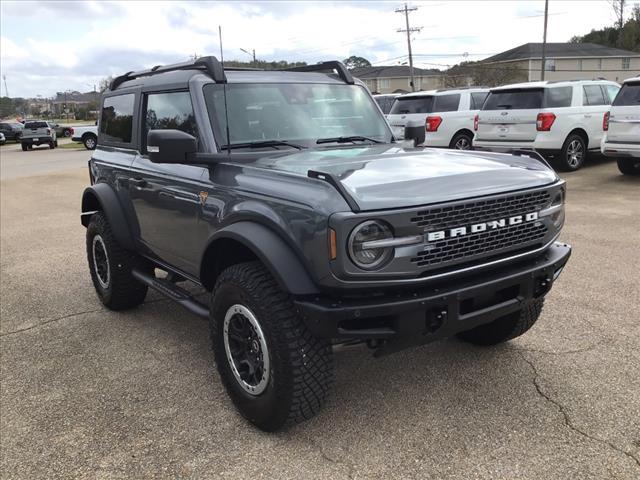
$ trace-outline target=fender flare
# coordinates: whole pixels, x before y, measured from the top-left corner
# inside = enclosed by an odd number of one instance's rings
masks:
[[[222,228],[213,235],[208,244],[205,253],[217,240],[228,239],[239,242],[253,252],[272,274],[276,280],[285,291],[293,295],[305,295],[318,294],[319,291],[297,254],[292,249],[276,232],[261,224],[249,221],[240,221]],[[202,276],[205,256],[203,255],[200,266],[200,275]]]
[[[83,193],[82,198],[82,207],[81,222],[83,226],[88,227],[92,215],[98,211],[102,211],[106,217],[113,232],[116,240],[123,248],[130,250],[135,250],[135,244],[133,236],[122,207],[114,190],[107,183],[98,183],[86,188]]]

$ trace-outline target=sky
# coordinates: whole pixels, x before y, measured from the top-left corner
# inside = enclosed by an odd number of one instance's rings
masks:
[[[4,77],[11,97],[51,97],[64,90],[90,91],[105,77],[156,65],[184,61],[195,55],[219,54],[218,25],[222,27],[225,60],[251,60],[250,56],[242,51],[255,49],[257,59],[317,62],[359,55],[378,65],[396,65],[407,61],[406,35],[396,31],[404,26],[404,15],[394,11],[404,5],[400,2],[367,1],[263,2],[258,1],[216,2],[127,1],[123,2],[84,1],[21,1],[1,0],[0,5],[0,72]],[[410,15],[410,27],[423,27],[411,36],[415,66],[442,69],[465,60],[478,60],[525,43],[542,41],[544,0],[463,1],[435,0],[410,2],[409,7],[418,7]],[[548,42],[563,42],[592,29],[610,25],[616,20],[608,0],[549,0]],[[3,81],[1,88],[2,96],[8,95]]]

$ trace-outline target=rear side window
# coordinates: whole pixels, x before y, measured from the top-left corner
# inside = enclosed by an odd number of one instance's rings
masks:
[[[488,95],[488,92],[479,92],[477,93],[471,93],[471,110],[477,110],[481,109]]]
[[[426,96],[424,97],[417,97],[397,98],[391,109],[390,114],[402,114],[425,113],[429,113],[433,111],[433,104],[434,96]]]
[[[32,129],[47,128],[50,126],[45,122],[26,122],[24,126],[25,129]]]
[[[125,94],[106,98],[105,97],[102,109],[100,127],[100,132],[103,137],[103,141],[117,143],[130,143],[132,139],[133,115],[135,94]]]
[[[198,136],[195,118],[189,92],[177,92],[153,94],[149,94],[147,97],[145,121],[145,129],[143,141],[146,145],[146,135],[149,130],[158,129],[175,129],[183,131],[195,137]]]
[[[490,92],[481,110],[499,110],[522,109],[538,109],[542,107],[543,101],[543,89],[510,89],[506,90],[498,90]]]
[[[636,83],[628,83],[624,84],[618,94],[613,103],[614,106],[640,106],[640,82]]]
[[[600,85],[583,85],[583,105],[588,106],[605,105],[609,103],[605,97],[603,90]]]
[[[443,95],[435,97],[435,104],[433,108],[433,112],[440,112],[457,111],[459,106],[460,100],[460,94],[452,94],[450,95]]]
[[[572,102],[572,96],[573,90],[570,86],[568,87],[563,87],[547,88],[545,91],[544,106],[545,108],[552,107],[570,107]]]

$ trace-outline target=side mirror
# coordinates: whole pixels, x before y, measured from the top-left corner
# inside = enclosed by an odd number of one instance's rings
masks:
[[[147,151],[151,162],[156,163],[190,163],[188,157],[197,153],[197,139],[191,135],[179,130],[169,130],[150,130],[147,135]]]
[[[404,130],[404,140],[413,140],[413,145],[416,146],[424,143],[426,134],[426,125],[424,122],[417,120],[411,120],[406,123]]]

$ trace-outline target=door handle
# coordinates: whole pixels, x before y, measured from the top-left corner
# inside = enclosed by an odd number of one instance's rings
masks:
[[[139,177],[137,177],[129,180],[130,185],[132,185],[136,187],[141,188],[145,187],[147,184],[146,180],[143,179]]]

